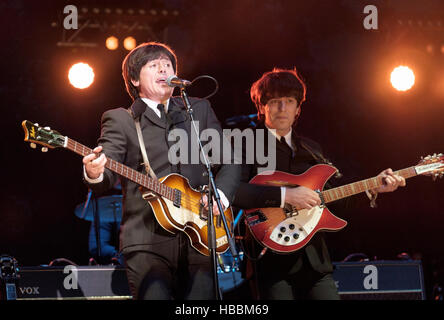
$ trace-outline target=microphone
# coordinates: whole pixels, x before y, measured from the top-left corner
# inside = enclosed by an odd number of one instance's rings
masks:
[[[169,77],[168,77],[166,81],[169,87],[174,87],[184,88],[191,85],[193,83],[187,80],[181,79],[174,75],[173,75]]]

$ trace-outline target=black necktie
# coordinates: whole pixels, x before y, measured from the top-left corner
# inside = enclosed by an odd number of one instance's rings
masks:
[[[286,139],[282,136],[281,135],[280,141],[283,145],[283,146],[289,150],[291,155],[292,155],[292,157],[294,156],[294,152],[290,145],[287,143]]]
[[[161,116],[162,117],[160,117],[163,122],[166,122],[166,115],[165,108],[164,104],[158,104],[157,107],[159,109]]]

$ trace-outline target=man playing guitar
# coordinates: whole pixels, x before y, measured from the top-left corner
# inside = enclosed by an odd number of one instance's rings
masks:
[[[295,130],[296,124],[301,112],[301,104],[305,101],[306,87],[296,70],[275,69],[267,72],[251,86],[251,98],[257,109],[260,122],[256,129],[267,129],[266,139],[276,139],[276,150],[267,150],[276,154],[276,170],[293,174],[301,174],[314,165],[325,162],[319,145],[312,140],[298,136]],[[251,259],[247,264],[247,278],[256,278],[253,295],[259,299],[340,299],[332,275],[333,268],[322,233],[317,233],[311,238],[310,242],[298,251],[288,254],[280,254],[269,250],[253,265]],[[256,160],[253,164],[244,166],[242,176],[242,182],[237,192],[233,205],[242,209],[292,206],[300,210],[320,206],[322,202],[318,192],[303,186],[295,186],[289,187],[251,184],[246,183],[259,173],[260,165]],[[386,169],[379,174],[377,178],[382,180],[383,185],[367,191],[367,195],[370,199],[374,199],[378,193],[391,192],[406,184],[404,178],[394,174],[391,169]],[[247,234],[247,239],[259,252],[262,248]],[[265,146],[269,145],[264,141]]]

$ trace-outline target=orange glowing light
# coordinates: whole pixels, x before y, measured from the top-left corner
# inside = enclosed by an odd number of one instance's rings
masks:
[[[409,67],[405,66],[398,66],[393,70],[391,74],[390,81],[392,85],[396,90],[401,91],[406,91],[410,89],[411,89],[415,82],[415,76],[413,72]]]
[[[125,49],[127,50],[131,50],[135,48],[136,46],[136,39],[130,36],[125,38],[123,44]]]
[[[110,50],[115,50],[117,49],[119,44],[118,43],[118,39],[116,37],[112,36],[111,36],[106,39],[106,48]]]
[[[76,88],[80,89],[84,89],[88,87],[93,83],[94,79],[94,74],[93,70],[88,64],[80,62],[73,65],[70,69],[68,73],[68,78],[71,84]]]

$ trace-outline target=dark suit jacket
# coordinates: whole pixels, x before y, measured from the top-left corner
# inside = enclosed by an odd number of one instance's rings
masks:
[[[174,128],[182,128],[191,137],[191,123],[179,97],[171,97],[168,111],[169,125],[161,121],[157,114],[140,99],[136,99],[130,108],[143,111],[140,122],[149,162],[157,177],[163,177],[172,172],[176,172],[188,178],[192,188],[208,184],[208,177],[204,176],[206,169],[202,164],[191,164],[191,149],[188,153],[188,163],[182,163],[178,165],[171,164],[168,159],[168,149],[176,142],[169,142],[167,138],[170,130]],[[122,178],[123,208],[120,247],[124,253],[135,250],[143,250],[146,246],[170,240],[174,237],[158,224],[148,203],[142,199],[139,187],[136,183]],[[102,146],[106,156],[139,171],[145,171],[142,165],[143,161],[133,118],[129,114],[127,109],[119,108],[107,111],[103,113],[101,135],[97,143]],[[218,166],[218,170],[215,174],[217,187],[222,190],[231,203],[238,185],[240,176],[240,166],[227,164]],[[215,128],[222,135],[221,127],[208,101],[192,98],[191,100],[194,118],[199,124],[200,131],[206,128]],[[99,194],[113,186],[117,175],[106,168],[103,183],[89,185],[95,192]],[[187,144],[190,148],[191,142]]]
[[[288,254],[277,254],[270,250],[257,262],[257,272],[259,277],[265,277],[270,278],[275,277],[281,279],[287,275],[291,275],[300,270],[306,260],[313,269],[319,272],[332,272],[333,268],[325,241],[322,233],[317,233],[305,247],[294,253]],[[317,153],[321,153],[321,148],[317,143],[309,139],[298,136],[294,129],[292,132],[292,140],[296,147],[296,152],[292,156],[292,150],[284,143],[279,142],[263,125],[259,125],[257,129],[266,130],[264,141],[266,151],[268,144],[267,139],[272,139],[276,140],[276,170],[296,174],[300,174],[304,172],[312,166],[318,164],[318,160],[313,157],[312,153],[305,149],[301,144],[301,142]],[[242,181],[239,186],[233,205],[234,206],[244,209],[267,207],[279,207],[281,204],[281,192],[280,187],[254,185],[246,183],[258,174],[258,168],[262,167],[255,160],[254,164],[243,166],[242,175]],[[250,243],[250,246],[257,256],[261,249],[254,240],[247,230],[246,236]],[[327,182],[326,189],[330,188]]]

